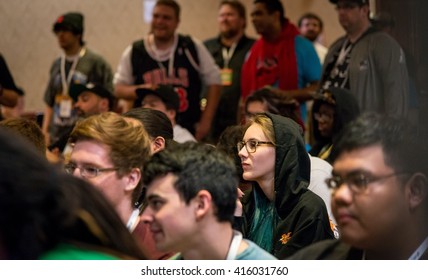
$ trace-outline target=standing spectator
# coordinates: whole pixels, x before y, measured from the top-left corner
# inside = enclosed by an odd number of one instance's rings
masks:
[[[245,7],[241,2],[234,0],[225,0],[220,3],[217,21],[220,33],[217,37],[206,40],[204,43],[207,48],[213,57],[216,63],[221,68],[222,92],[220,102],[214,120],[212,132],[212,140],[216,142],[223,130],[227,127],[239,123],[239,104],[241,93],[241,68],[247,54],[255,40],[246,36],[245,29],[247,24]]]
[[[47,140],[47,144],[54,143],[65,133],[67,133],[74,124],[77,118],[76,110],[73,109],[73,101],[69,94],[69,88],[72,83],[82,84],[86,84],[90,82],[99,84],[111,91],[113,90],[112,81],[113,74],[111,68],[103,58],[97,54],[86,48],[83,40],[84,24],[84,18],[81,13],[71,12],[60,16],[56,20],[53,26],[53,31],[58,40],[59,46],[63,50],[63,54],[53,62],[50,71],[50,77],[44,97],[46,105],[42,128]]]
[[[114,80],[116,97],[134,101],[134,107],[141,106],[141,97],[137,96],[136,89],[162,84],[168,84],[175,87],[180,97],[180,111],[178,115],[178,123],[195,135],[196,140],[202,140],[210,131],[219,100],[221,87],[219,70],[212,57],[202,42],[192,37],[176,33],[180,20],[180,7],[175,0],[158,0],[154,7],[150,34],[143,39],[135,42],[126,48],[121,58]],[[206,105],[202,112],[200,103],[203,85],[207,86]]]
[[[408,110],[409,83],[404,52],[397,42],[387,34],[372,27],[369,18],[369,0],[330,0],[336,7],[340,23],[346,32],[346,35],[338,39],[329,49],[324,65],[321,86],[323,90],[332,87],[338,87],[348,89],[356,98],[362,112],[371,111],[391,115],[406,117]]]
[[[291,119],[269,113],[265,113],[254,116],[242,139],[237,145],[243,169],[243,178],[248,181],[254,181],[252,191],[242,198],[243,212],[243,232],[245,236],[279,259],[287,258],[297,251],[311,244],[324,239],[334,238],[325,204],[321,198],[308,189],[310,177],[310,160],[298,125]]]
[[[332,209],[341,230],[341,240],[327,241],[320,242],[304,249],[291,258],[296,259],[328,259],[332,260],[345,259],[378,259],[382,260],[397,259],[403,260],[428,259],[428,187],[427,167],[428,163],[428,153],[424,139],[417,135],[416,130],[405,120],[391,117],[372,114],[365,114],[350,124],[335,145],[332,153],[333,165],[333,176],[327,181],[332,191]]]
[[[279,93],[303,102],[311,99],[314,91],[318,88],[318,83],[321,73],[321,67],[319,59],[313,46],[310,41],[299,35],[297,27],[290,22],[285,16],[285,10],[280,0],[255,0],[251,14],[253,23],[256,30],[261,36],[256,42],[251,49],[249,55],[242,68],[241,84],[242,92],[242,96],[244,100],[254,91],[268,85],[278,88]],[[306,123],[306,107],[304,103],[301,107],[302,120]]]
[[[14,80],[5,60],[0,52],[0,104],[7,107],[12,107],[16,106],[18,101],[19,97],[23,95],[23,91],[18,88],[15,84]],[[0,121],[2,118],[2,109],[0,112]],[[3,107],[0,105],[0,109]]]
[[[314,46],[321,63],[322,65],[328,50],[326,47],[319,42],[320,35],[323,31],[323,22],[319,16],[313,13],[306,13],[299,19],[298,24],[299,29],[301,34],[306,38],[312,42]]]

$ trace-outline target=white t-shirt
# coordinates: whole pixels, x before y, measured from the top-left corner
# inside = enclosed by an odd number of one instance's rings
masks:
[[[179,143],[183,143],[189,141],[193,142],[197,142],[193,135],[186,129],[177,124],[173,127],[173,140]]]
[[[313,44],[317,54],[320,60],[321,64],[323,64],[326,56],[328,52],[328,48],[327,48],[318,42],[314,42]]]
[[[199,60],[199,64],[198,66],[200,75],[202,80],[204,84],[208,86],[213,85],[221,85],[220,73],[219,69],[213,58],[203,43],[199,40],[193,37],[191,38],[195,45]],[[118,84],[133,85],[135,82],[132,69],[131,58],[132,45],[129,45],[124,51],[118,65],[118,67],[113,80],[114,85]],[[152,56],[151,52],[147,52],[155,61],[157,58]],[[175,34],[176,40],[178,40],[178,34]],[[177,44],[173,44],[172,47],[176,47]],[[169,59],[168,55],[165,60]],[[147,36],[144,40],[148,40]]]
[[[322,198],[325,203],[330,219],[336,224],[334,217],[331,210],[331,192],[326,183],[325,182],[326,179],[331,177],[333,167],[326,161],[320,158],[316,157],[310,156],[311,167],[310,178],[310,183],[308,189],[310,190]]]

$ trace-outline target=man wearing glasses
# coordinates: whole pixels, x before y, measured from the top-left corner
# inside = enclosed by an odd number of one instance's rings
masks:
[[[362,112],[372,111],[395,116],[406,116],[408,109],[409,84],[405,56],[399,44],[390,36],[372,27],[369,18],[369,0],[329,0],[336,5],[339,22],[347,34],[333,43],[329,50],[324,63],[321,84],[321,89],[327,89],[331,87],[338,87],[348,89],[357,98],[359,106]]]
[[[366,114],[356,120],[348,126],[338,141],[332,153],[333,165],[333,175],[327,182],[332,191],[332,209],[340,229],[340,240],[320,242],[302,250],[294,255],[293,259],[422,259],[428,260],[428,226],[426,222],[428,217],[428,181],[427,177],[428,157],[428,150],[414,129],[409,126],[406,122],[392,118],[371,114]]]
[[[140,223],[140,211],[136,206],[142,192],[141,175],[144,161],[150,157],[151,153],[149,136],[141,123],[121,116],[111,111],[97,115],[91,116],[77,123],[70,136],[73,147],[69,162],[65,166],[66,172],[86,180],[93,184],[100,192],[104,194],[118,213],[124,223],[137,239],[145,255],[150,259],[163,258],[165,254],[155,250],[153,238],[144,223]]]
[[[128,223],[133,210],[133,206],[141,191],[141,186],[140,181],[143,164],[143,160],[148,158],[150,154],[149,138],[144,128],[136,122],[129,122],[125,118],[114,113],[105,113],[89,117],[79,122],[70,135],[70,139],[74,146],[70,157],[70,161],[65,166],[67,172],[84,179],[90,182],[108,198],[119,214],[124,223]]]

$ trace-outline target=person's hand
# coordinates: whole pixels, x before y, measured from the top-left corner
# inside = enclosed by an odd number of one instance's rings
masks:
[[[43,131],[44,139],[45,137],[45,142],[46,146],[49,146],[51,143],[50,139],[50,135],[49,132]]]
[[[207,136],[210,131],[211,127],[211,122],[204,119],[200,119],[202,120],[196,125],[195,137],[197,141],[201,141],[203,138]]]
[[[153,90],[157,88],[157,85],[156,85],[149,83],[145,83],[143,84],[137,85],[137,88],[146,89],[153,89]]]

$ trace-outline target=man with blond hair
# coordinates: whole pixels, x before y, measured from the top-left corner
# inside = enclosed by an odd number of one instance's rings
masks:
[[[163,257],[161,253],[154,255],[152,238],[148,232],[137,227],[144,227],[139,218],[140,211],[136,206],[142,192],[141,175],[144,162],[151,156],[150,139],[146,131],[140,122],[130,120],[113,112],[108,112],[97,115],[91,116],[77,123],[70,136],[70,141],[74,146],[69,161],[65,166],[65,171],[77,177],[83,178],[93,184],[99,191],[105,195],[128,228],[138,240],[144,252],[148,258],[158,258]]]

